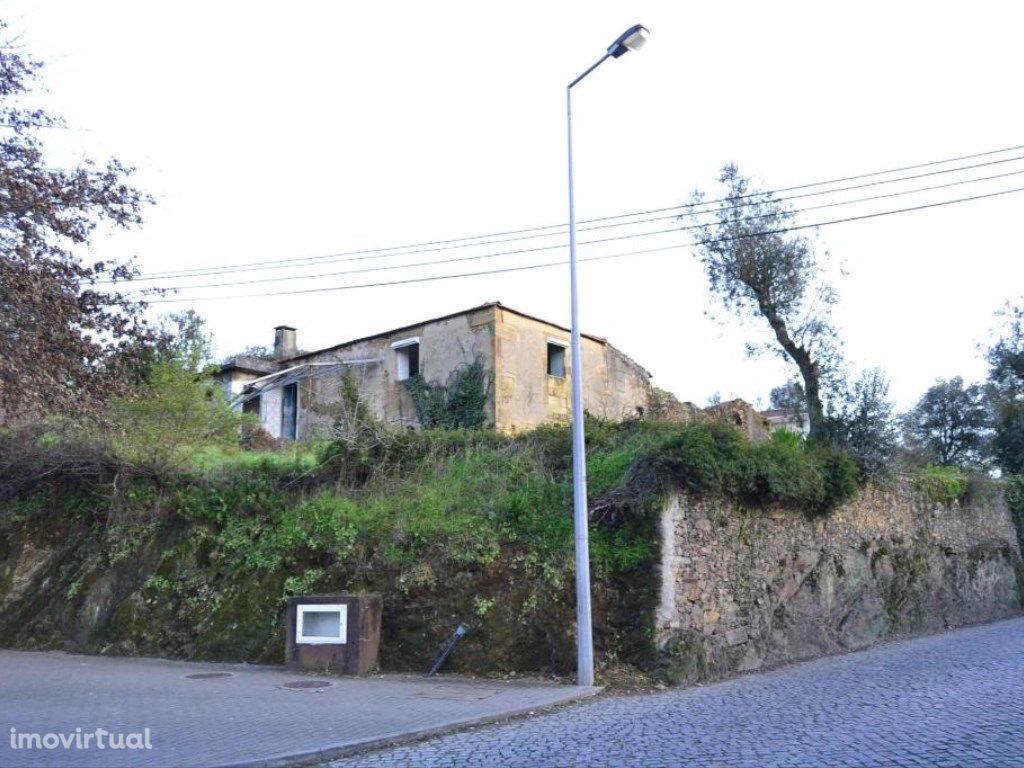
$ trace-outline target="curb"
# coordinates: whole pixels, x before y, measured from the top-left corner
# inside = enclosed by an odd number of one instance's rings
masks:
[[[302,768],[306,766],[321,766],[331,761],[370,751],[405,745],[433,737],[455,733],[477,726],[501,722],[563,707],[594,697],[603,691],[603,687],[594,687],[587,691],[571,694],[562,699],[539,706],[526,707],[472,719],[455,721],[414,731],[395,732],[388,735],[343,743],[319,749],[260,759],[220,764],[210,768]]]

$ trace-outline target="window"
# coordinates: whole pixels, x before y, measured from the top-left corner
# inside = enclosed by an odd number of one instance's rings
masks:
[[[296,629],[296,642],[303,644],[347,644],[347,604],[306,604],[297,606]]]
[[[396,354],[397,376],[398,381],[409,379],[420,374],[419,348],[419,337],[395,342],[391,345]]]
[[[560,378],[565,378],[565,346],[557,342],[549,341],[547,344],[547,371],[548,375]]]

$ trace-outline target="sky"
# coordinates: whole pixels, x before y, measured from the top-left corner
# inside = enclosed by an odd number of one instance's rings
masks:
[[[564,224],[567,220],[565,87],[633,23],[650,28],[645,48],[606,62],[572,91],[577,215],[580,221],[682,206],[697,187],[715,195],[718,170],[731,161],[763,188],[776,190],[1024,145],[1019,46],[1024,8],[1014,3],[596,2],[134,2],[2,0],[0,14],[23,49],[43,61],[41,104],[65,118],[69,130],[46,132],[55,163],[115,157],[135,167],[134,182],[156,198],[140,231],[103,233],[93,250],[105,257],[134,258],[144,276],[200,269],[206,274],[153,279],[138,285],[187,286],[150,310],[160,314],[194,307],[205,317],[220,356],[272,341],[274,325],[295,325],[301,348],[314,349],[493,301],[563,324],[570,322],[568,266],[337,291],[333,288],[567,260],[565,228],[399,250],[395,247]],[[898,408],[908,408],[939,377],[984,378],[982,354],[1001,304],[1024,297],[1024,261],[1018,229],[1024,191],[917,211],[819,227],[815,239],[839,298],[834,315],[851,369],[883,368]],[[700,405],[713,395],[759,402],[796,371],[774,355],[749,358],[746,344],[769,339],[762,321],[741,322],[717,308],[677,211],[601,222],[637,224],[580,232],[580,318],[583,331],[605,337],[652,372],[654,384]],[[876,182],[873,186],[791,200],[802,225],[1023,188],[1024,174],[973,180],[1024,171],[1023,149],[801,191],[805,193]],[[890,198],[812,210],[802,209],[884,194]],[[659,252],[587,261],[596,257],[656,248]],[[958,186],[899,195],[955,181]]]

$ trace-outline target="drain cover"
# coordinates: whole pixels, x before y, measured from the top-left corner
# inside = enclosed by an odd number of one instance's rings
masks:
[[[327,681],[313,680],[300,680],[283,684],[282,687],[292,689],[309,689],[324,688],[329,686],[333,683]]]
[[[232,677],[234,674],[227,672],[209,672],[205,673],[195,673],[186,675],[185,678],[192,680],[207,680],[222,679]]]

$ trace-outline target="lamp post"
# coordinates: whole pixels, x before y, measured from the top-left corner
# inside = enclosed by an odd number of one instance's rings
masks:
[[[576,232],[573,177],[571,89],[608,58],[617,58],[630,50],[639,50],[647,40],[648,29],[636,24],[618,37],[600,59],[569,84],[566,88],[568,141],[569,221],[570,249],[572,429],[577,616],[577,681],[580,686],[593,686],[594,674],[588,532],[588,518],[582,392],[582,358],[578,316]]]

